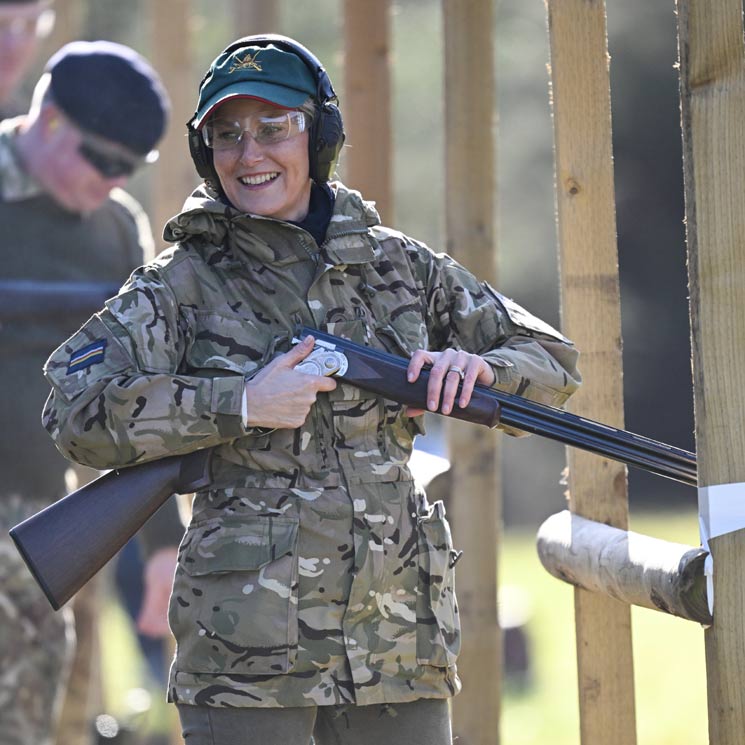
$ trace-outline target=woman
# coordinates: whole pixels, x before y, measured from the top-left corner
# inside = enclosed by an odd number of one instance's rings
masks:
[[[440,502],[430,506],[406,468],[422,413],[329,378],[304,374],[293,368],[311,352],[312,340],[291,346],[296,327],[306,325],[409,358],[409,379],[415,380],[424,365],[431,366],[428,408],[446,413],[468,403],[475,382],[560,406],[577,386],[576,351],[566,339],[474,277],[450,258],[380,224],[373,206],[339,182],[329,183],[344,136],[333,90],[321,65],[306,49],[285,37],[246,37],[216,58],[201,84],[196,113],[189,125],[191,155],[204,182],[165,230],[174,247],[137,272],[108,305],[52,356],[45,370],[53,389],[45,414],[46,427],[68,457],[98,468],[109,468],[214,446],[214,483],[194,498],[192,521],[181,544],[169,616],[178,646],[169,681],[169,698],[178,705],[187,744],[242,743],[342,743],[451,743],[447,700],[460,689],[455,664],[461,637],[452,582],[455,553]]]

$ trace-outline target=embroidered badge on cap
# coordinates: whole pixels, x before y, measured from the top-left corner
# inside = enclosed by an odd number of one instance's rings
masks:
[[[107,343],[107,339],[100,339],[71,354],[68,364],[67,375],[87,368],[104,360]]]
[[[258,51],[253,55],[247,53],[243,60],[235,61],[228,72],[232,73],[238,70],[248,70],[252,69],[258,71],[262,71],[261,63],[257,59],[259,53]]]

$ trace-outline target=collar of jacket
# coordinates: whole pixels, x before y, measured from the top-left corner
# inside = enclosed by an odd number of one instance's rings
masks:
[[[168,222],[164,230],[164,240],[171,242],[182,242],[193,239],[207,250],[223,251],[227,248],[238,258],[239,252],[245,252],[262,263],[280,265],[300,261],[303,257],[286,248],[288,243],[296,243],[299,234],[308,252],[319,250],[311,236],[300,228],[280,220],[242,213],[216,199],[214,194],[201,185],[187,200],[181,213]],[[335,193],[335,203],[325,242],[321,247],[322,261],[333,266],[366,263],[373,259],[375,242],[370,235],[369,228],[381,222],[373,203],[364,201],[359,192],[349,189],[339,182],[333,182],[331,186]]]

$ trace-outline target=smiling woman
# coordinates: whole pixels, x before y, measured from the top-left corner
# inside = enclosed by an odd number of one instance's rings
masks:
[[[169,699],[178,705],[187,745],[286,745],[327,744],[451,745],[448,699],[461,688],[456,669],[461,632],[453,582],[457,557],[442,502],[430,504],[408,467],[415,437],[423,431],[420,413],[330,376],[306,374],[295,367],[313,351],[313,336],[293,346],[298,327],[307,325],[374,349],[408,357],[407,378],[414,383],[428,366],[427,407],[445,414],[466,405],[477,383],[560,406],[579,385],[573,344],[448,257],[381,223],[373,204],[332,177],[345,136],[334,90],[320,62],[306,48],[283,36],[240,38],[217,56],[201,83],[195,114],[188,126],[190,152],[203,182],[164,231],[175,246],[135,273],[119,295],[50,358],[45,370],[53,389],[44,419],[62,452],[95,467],[106,468],[214,447],[213,482],[194,496],[192,519],[181,544],[168,617],[178,644],[169,682]],[[82,351],[105,341],[105,355],[70,368]]]
[[[233,98],[218,106],[213,115],[218,121],[204,125],[205,142],[214,150],[214,166],[227,199],[243,212],[292,221],[302,221],[308,213],[312,180],[309,174],[308,141],[304,115],[299,111],[285,112],[284,116],[277,110],[268,109],[266,102],[248,98]],[[227,129],[224,122],[237,122],[238,129]],[[233,140],[231,146],[219,147],[229,140]]]

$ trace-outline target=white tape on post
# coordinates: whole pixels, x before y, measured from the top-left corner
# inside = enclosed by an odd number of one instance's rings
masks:
[[[712,538],[745,528],[745,483],[734,483],[699,487],[698,492],[699,523],[702,546],[709,554],[705,561],[705,574],[707,581],[707,592],[709,611],[713,615],[714,596],[713,585],[713,561],[710,551],[709,542]]]

